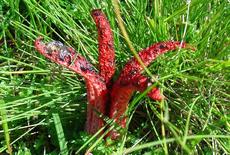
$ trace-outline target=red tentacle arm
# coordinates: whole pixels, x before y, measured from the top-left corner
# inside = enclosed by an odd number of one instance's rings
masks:
[[[101,77],[103,77],[104,78],[106,83],[108,84],[110,81],[115,71],[115,53],[114,46],[113,35],[112,31],[110,27],[109,21],[107,19],[105,15],[100,9],[96,9],[91,12],[91,14],[96,24],[96,25],[98,32],[98,39],[99,57],[99,68]]]
[[[60,42],[59,41],[55,41],[47,43],[43,43],[42,41],[42,37],[38,37],[35,41],[35,46],[36,50],[47,58],[54,62],[63,66],[79,74],[85,78],[86,85],[87,91],[87,96],[89,104],[88,105],[87,114],[86,131],[91,134],[93,134],[97,132],[102,126],[103,128],[104,123],[103,119],[99,117],[98,113],[100,113],[105,114],[105,110],[107,98],[107,94],[108,92],[103,78],[95,72],[92,65],[83,57],[79,54],[72,48],[68,47],[64,45]]]
[[[110,118],[115,120],[120,126],[124,128],[126,124],[126,116],[124,116],[126,110],[130,99],[134,91],[143,91],[151,84],[149,79],[141,74],[141,71],[143,71],[143,69],[136,59],[132,58],[124,67],[119,77],[115,83],[114,83],[111,94],[111,106],[109,116]],[[139,56],[142,60],[145,65],[147,66],[160,55],[169,51],[177,49],[180,45],[181,43],[176,41],[167,41],[169,42],[165,42],[157,43],[139,52]],[[162,100],[163,96],[158,88],[153,88],[148,94],[149,97],[155,100]],[[110,134],[110,135],[112,139],[116,139],[119,135],[118,131],[113,130]],[[183,49],[185,47],[185,43],[182,43],[182,47]]]

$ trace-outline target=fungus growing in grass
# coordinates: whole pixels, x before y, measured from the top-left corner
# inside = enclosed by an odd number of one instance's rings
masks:
[[[87,109],[87,114],[86,131],[91,134],[96,133],[105,124],[101,114],[115,120],[116,123],[123,128],[125,128],[127,116],[124,116],[126,110],[130,99],[134,91],[144,91],[148,86],[152,84],[148,78],[141,74],[143,69],[136,59],[132,58],[124,67],[120,75],[116,81],[111,81],[115,71],[115,55],[113,37],[109,22],[104,14],[101,10],[97,9],[92,11],[91,14],[96,24],[98,30],[99,58],[99,74],[94,70],[92,65],[82,56],[72,48],[65,45],[58,41],[54,41],[47,43],[42,43],[42,37],[38,37],[35,41],[35,49],[50,60],[67,68],[81,75],[85,80],[87,91],[87,98],[88,102]],[[157,43],[139,52],[139,56],[145,65],[147,66],[160,55],[169,51],[178,49],[181,43],[177,41],[167,41],[165,42]],[[157,86],[148,92],[148,95],[151,99],[159,101],[164,98]],[[120,135],[118,131],[112,130],[108,135],[113,139],[117,139]],[[186,47],[186,43],[182,43],[182,48]]]

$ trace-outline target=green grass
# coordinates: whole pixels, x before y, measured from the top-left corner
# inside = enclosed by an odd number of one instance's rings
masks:
[[[90,15],[90,9],[100,8],[105,12],[110,22],[113,31],[116,51],[116,78],[122,68],[132,55],[131,51],[122,36],[117,24],[111,1],[81,0],[71,2],[62,0],[44,0],[40,1],[30,0],[0,0],[0,114],[0,153],[11,151],[9,143],[14,154],[84,154],[88,149],[94,154],[152,154],[212,154],[230,154],[230,116],[229,73],[230,63],[229,59],[230,43],[229,33],[230,29],[229,2],[225,0],[192,0],[189,9],[188,20],[186,20],[188,6],[185,1],[135,0],[121,1],[120,6],[124,23],[130,39],[136,51],[140,50],[156,42],[167,40],[183,40],[196,47],[197,51],[183,50],[168,53],[160,57],[148,67],[151,74],[159,76],[159,82],[163,92],[167,99],[163,102],[155,102],[145,96],[147,90],[143,93],[136,93],[130,102],[128,112],[129,116],[129,122],[122,138],[115,142],[88,135],[84,131],[84,125],[86,118],[86,92],[83,79],[79,76],[68,70],[52,63],[35,51],[33,43],[37,36],[43,35],[46,40],[59,40],[74,48],[91,62],[96,67],[98,63],[97,36],[96,27]]]

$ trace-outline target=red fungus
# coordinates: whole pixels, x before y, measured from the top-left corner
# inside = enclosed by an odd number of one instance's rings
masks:
[[[77,54],[75,50],[71,48],[64,45],[60,45],[59,42],[55,41],[45,44],[42,41],[42,37],[38,37],[35,42],[35,49],[47,58],[77,73],[84,77],[86,83],[87,93],[87,98],[89,103],[87,107],[87,114],[86,131],[91,134],[93,134],[97,132],[104,124],[103,118],[99,118],[99,116],[97,112],[104,114],[105,114],[105,110],[107,99],[107,93],[106,83],[105,83],[103,78],[95,72],[92,65],[83,57],[79,54]]]
[[[113,36],[112,31],[110,27],[110,25],[105,15],[100,9],[96,9],[91,12],[91,14],[96,24],[98,32],[98,39],[99,57],[99,67],[100,75],[104,78],[106,83],[108,84],[110,81],[115,71],[115,54]]]
[[[113,83],[111,80],[115,71],[115,56],[112,32],[108,21],[102,11],[98,9],[92,11],[91,14],[96,24],[98,30],[99,58],[99,74],[94,70],[92,65],[72,48],[66,46],[57,40],[46,44],[42,42],[42,37],[38,37],[35,42],[35,49],[38,51],[48,59],[69,69],[84,77],[87,90],[87,99],[89,103],[87,107],[87,114],[86,131],[91,134],[96,133],[104,124],[103,119],[99,117],[99,113],[107,115],[123,128],[126,126],[126,120],[127,116],[124,116],[129,101],[134,91],[144,91],[151,83],[149,79],[140,73],[144,70],[143,69],[135,58],[132,58],[125,66],[117,80]],[[160,55],[170,50],[174,50],[180,46],[180,42],[174,41],[169,41],[165,42],[157,43],[139,52],[139,56],[145,65],[147,66]],[[164,96],[160,92],[158,88],[154,87],[147,95],[154,100],[162,100]],[[121,134],[114,130],[109,133],[109,135],[112,139],[116,139]],[[185,43],[182,43],[182,48],[186,47]],[[105,111],[109,109],[109,113]]]
[[[135,58],[133,58],[125,65],[119,77],[114,83],[111,93],[111,101],[109,117],[115,120],[120,126],[124,128],[126,125],[126,116],[124,116],[126,110],[130,99],[134,91],[144,91],[148,86],[151,83],[149,79],[140,73],[144,70]],[[180,46],[180,42],[174,41],[167,41],[169,42],[165,42],[157,43],[139,52],[139,56],[145,65],[147,66],[160,55],[168,51],[173,50],[174,50]],[[159,89],[155,87],[148,94],[148,96],[154,100],[158,100],[159,101],[163,99],[163,95],[161,94]],[[112,139],[116,139],[119,134],[115,131],[111,131],[110,135]],[[186,43],[182,43],[182,48],[184,48]]]

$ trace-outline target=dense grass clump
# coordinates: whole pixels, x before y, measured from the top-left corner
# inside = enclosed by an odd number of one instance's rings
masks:
[[[47,60],[34,50],[33,43],[37,36],[44,36],[46,40],[59,40],[74,48],[96,66],[98,54],[97,45],[97,34],[96,27],[90,15],[92,9],[101,8],[109,19],[114,35],[116,54],[117,75],[132,54],[119,30],[111,1],[103,0],[79,0],[75,1],[53,0],[1,0],[0,5],[0,146],[0,154],[5,152],[19,154],[83,154],[88,151],[94,154],[173,154],[230,154],[230,119],[229,70],[230,64],[229,60],[230,42],[229,34],[230,30],[229,2],[225,0],[192,0],[191,3],[180,0],[171,1],[151,0],[120,0],[120,7],[124,24],[134,47],[137,51],[159,41],[174,40],[183,40],[196,47],[196,51],[178,49],[176,52],[167,53],[156,60],[148,69],[153,74],[159,76],[159,82],[166,99],[163,103],[150,100],[144,93],[135,93],[129,105],[128,113],[130,117],[123,137],[117,141],[105,140],[101,137],[88,135],[84,131],[84,125],[86,118],[86,92],[83,79],[69,70],[58,66]]]

